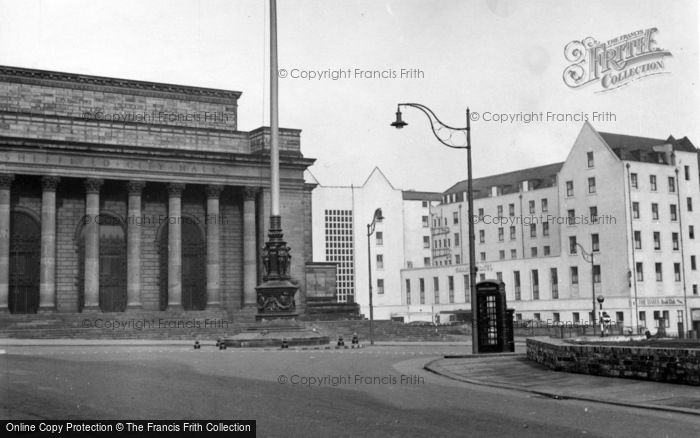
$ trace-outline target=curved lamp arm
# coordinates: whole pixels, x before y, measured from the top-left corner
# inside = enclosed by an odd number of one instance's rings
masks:
[[[576,246],[580,248],[582,255],[585,261],[590,262],[591,259],[593,255],[592,253],[587,252],[581,244],[577,242],[576,245]]]
[[[397,117],[399,115],[401,106],[407,106],[419,109],[427,116],[430,122],[432,131],[435,137],[443,144],[451,148],[466,149],[470,147],[469,143],[468,134],[470,127],[469,109],[467,108],[467,128],[456,128],[445,124],[437,117],[431,109],[424,105],[416,103],[398,103]]]

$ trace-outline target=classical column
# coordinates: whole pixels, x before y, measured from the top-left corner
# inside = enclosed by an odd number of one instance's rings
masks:
[[[85,180],[86,196],[84,236],[85,240],[84,253],[84,311],[99,311],[99,222],[98,224],[100,206],[99,203],[99,192],[104,180],[99,179],[89,178]]]
[[[9,260],[10,238],[10,190],[14,175],[10,174],[0,174],[0,313],[4,313],[9,311],[8,305],[9,281]]]
[[[168,310],[182,310],[182,269],[181,228],[181,196],[186,184],[178,183],[170,183],[168,186],[169,199],[168,220]]]
[[[219,205],[220,195],[223,187],[216,185],[210,185],[206,187],[207,205],[206,229],[207,247],[207,261],[206,265],[207,279],[206,290],[207,288],[207,308],[217,308],[221,306],[220,295],[220,283],[221,281],[220,270],[220,209]]]
[[[127,308],[141,308],[141,229],[142,225],[141,218],[141,197],[142,191],[145,185],[145,181],[131,181],[127,182],[128,196],[127,244]]]
[[[40,267],[40,296],[39,311],[48,311],[55,310],[55,297],[56,248],[56,188],[60,178],[55,176],[43,176],[41,179],[42,193],[41,216],[41,244]]]
[[[246,307],[251,306],[256,306],[257,300],[257,294],[256,290],[257,280],[257,250],[256,227],[256,201],[258,190],[254,188],[245,188],[243,194],[244,194],[243,209],[243,270],[244,304]]]

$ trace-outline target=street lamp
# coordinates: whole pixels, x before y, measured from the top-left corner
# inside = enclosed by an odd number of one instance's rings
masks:
[[[603,307],[604,297],[600,294],[597,298],[600,308],[600,316],[599,316],[601,327],[601,337],[605,337],[605,323],[604,318]]]
[[[584,261],[590,262],[591,268],[591,282],[592,304],[592,319],[593,333],[595,336],[596,314],[596,308],[595,301],[596,303],[595,288],[595,281],[594,258],[594,252],[592,247],[590,253],[587,252],[580,243],[575,243],[580,249]],[[602,301],[599,300],[603,297],[597,297],[602,307]]]
[[[396,120],[390,125],[400,130],[408,124],[402,120],[401,106],[416,108],[421,111],[428,117],[433,134],[442,144],[451,148],[467,150],[467,182],[468,214],[469,270],[472,323],[472,354],[478,354],[478,327],[476,315],[476,274],[474,238],[474,215],[472,181],[472,170],[470,128],[470,109],[466,108],[466,128],[457,128],[449,126],[441,122],[431,109],[421,104],[413,103],[402,103],[397,106]]]
[[[368,265],[369,291],[369,300],[370,322],[370,344],[374,346],[374,336],[373,313],[373,299],[372,286],[371,263],[371,255],[370,238],[373,233],[374,235],[376,222],[383,220],[382,210],[379,208],[375,210],[371,224],[367,224],[367,243]]]

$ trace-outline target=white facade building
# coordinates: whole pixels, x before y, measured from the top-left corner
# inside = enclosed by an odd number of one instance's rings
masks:
[[[374,313],[375,319],[389,319],[393,308],[401,303],[400,273],[402,268],[431,265],[430,222],[430,205],[440,200],[440,193],[406,191],[395,189],[379,168],[375,168],[362,186],[323,186],[309,173],[306,178],[317,185],[312,194],[313,261],[337,263],[337,295],[340,302],[358,302],[365,317],[369,315],[369,293],[367,225],[372,221],[375,210],[381,207],[384,219],[376,223],[374,234],[369,239],[369,256],[371,261]]]
[[[590,321],[594,297],[604,296],[603,309],[618,323],[633,330],[649,328],[654,333],[660,317],[664,319],[667,333],[677,333],[680,324],[700,331],[700,306],[698,262],[700,239],[696,234],[700,221],[700,189],[697,150],[687,138],[654,139],[598,132],[587,122],[580,132],[565,162],[487,177],[474,179],[475,247],[479,279],[502,279],[506,284],[508,306],[516,309],[516,318],[558,322],[583,323]],[[403,269],[401,306],[391,316],[409,321],[415,319],[432,320],[436,313],[470,309],[469,296],[465,293],[468,250],[463,236],[467,236],[466,180],[450,188],[443,194],[441,203],[431,210],[433,268]],[[581,249],[593,254],[593,265],[584,259]]]

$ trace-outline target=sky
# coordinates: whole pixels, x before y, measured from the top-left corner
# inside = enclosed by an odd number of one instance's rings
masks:
[[[434,138],[427,118],[417,110],[406,107],[402,117],[410,125],[399,131],[390,127],[398,102],[415,102],[429,106],[445,124],[464,128],[467,107],[476,114],[471,124],[474,177],[483,176],[565,160],[585,117],[600,131],[659,138],[687,136],[700,147],[700,117],[698,13],[697,0],[660,2],[647,0],[528,0],[388,0],[278,0],[279,66],[287,75],[280,78],[280,126],[302,130],[302,153],[317,160],[310,170],[322,185],[361,185],[375,166],[380,168],[396,188],[440,192],[466,177],[466,151],[447,148]],[[269,123],[269,82],[268,3],[261,0],[14,0],[0,0],[0,64],[4,65],[242,91],[239,103],[239,129],[248,131]],[[589,37],[601,42],[655,27],[654,46],[671,53],[663,58],[662,73],[630,82],[625,86],[605,92],[598,82],[573,89],[563,82],[564,70],[572,63],[564,56],[567,44]],[[525,114],[542,114],[542,120],[525,121]],[[499,113],[516,119],[496,122]]]

